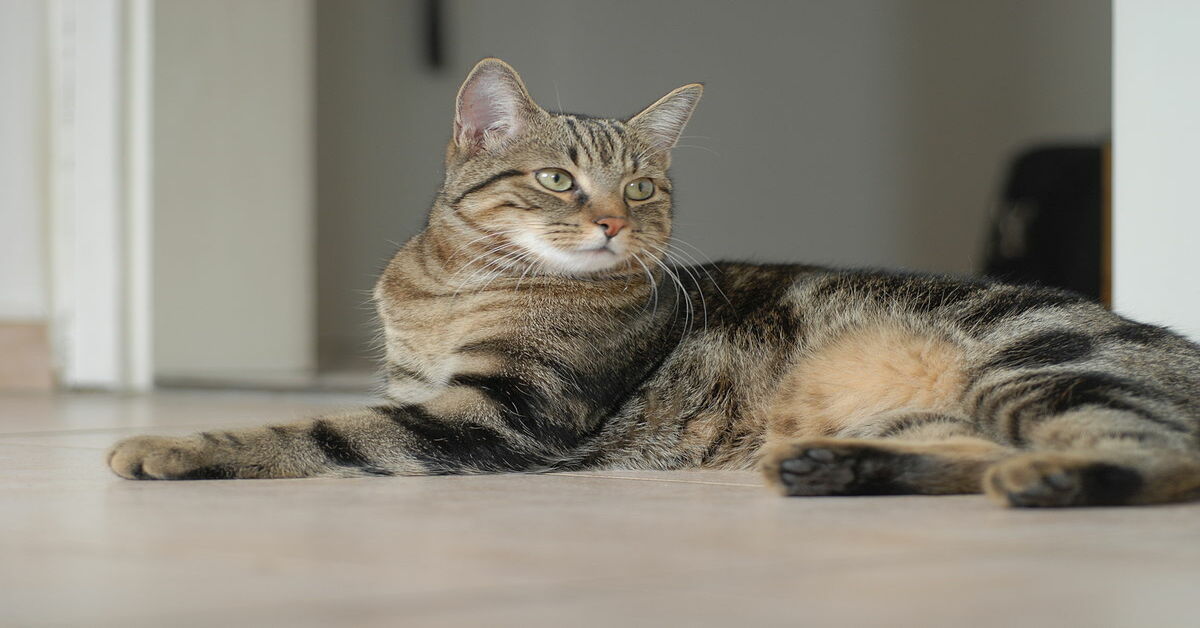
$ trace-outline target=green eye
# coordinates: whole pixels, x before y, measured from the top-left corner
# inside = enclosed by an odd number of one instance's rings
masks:
[[[573,180],[570,174],[563,170],[555,168],[549,168],[540,170],[535,173],[536,180],[544,187],[552,191],[561,192],[571,189],[573,185]]]
[[[641,178],[627,184],[625,191],[625,196],[631,200],[639,201],[650,198],[654,193],[656,188],[649,178]]]

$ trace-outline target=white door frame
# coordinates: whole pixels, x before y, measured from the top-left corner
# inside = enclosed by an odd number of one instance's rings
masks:
[[[1113,15],[1114,124],[1113,163],[1113,300],[1116,311],[1142,321],[1168,325],[1200,342],[1200,283],[1195,280],[1196,269],[1200,267],[1200,250],[1194,242],[1200,223],[1195,196],[1196,145],[1200,142],[1200,86],[1194,77],[1200,46],[1194,32],[1200,23],[1200,4],[1164,0],[1116,0]]]
[[[256,386],[277,373],[303,380],[315,367],[315,301],[313,184],[312,5],[308,0],[216,0],[156,4],[151,0],[51,0],[48,15],[50,117],[49,210],[51,329],[60,382],[64,387],[132,391],[151,389],[156,379]]]
[[[64,387],[118,390],[146,390],[153,384],[151,295],[150,128],[151,33],[152,3],[148,0],[52,0],[48,16],[50,115],[49,211],[51,326],[60,382]]]

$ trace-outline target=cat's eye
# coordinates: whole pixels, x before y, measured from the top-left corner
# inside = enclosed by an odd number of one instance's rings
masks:
[[[573,184],[573,179],[570,174],[563,170],[555,168],[548,168],[536,171],[535,176],[538,182],[544,187],[552,191],[559,192],[563,192],[572,188]]]
[[[631,200],[639,201],[649,199],[654,193],[656,188],[652,181],[648,178],[640,178],[626,185],[625,192],[625,196]]]

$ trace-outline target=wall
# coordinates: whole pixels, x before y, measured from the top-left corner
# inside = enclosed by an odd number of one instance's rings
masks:
[[[516,66],[543,107],[605,115],[628,115],[687,81],[706,81],[706,94],[675,155],[677,235],[712,256],[969,272],[978,266],[985,219],[1007,159],[1030,142],[1052,140],[1104,141],[1109,130],[1110,5],[1094,0],[963,2],[956,0],[877,0],[705,3],[677,0],[447,1],[449,66],[435,72],[421,62],[421,2],[348,0],[318,4],[318,122],[319,324],[324,360],[361,352],[372,332],[372,314],[365,302],[375,276],[396,245],[418,231],[440,178],[440,158],[449,133],[454,93],[466,70],[482,56],[500,56]]]
[[[12,0],[0,3],[0,390],[48,390],[53,384],[50,348],[46,322],[49,312],[46,223],[47,195],[47,79],[46,6],[39,0]]]
[[[1200,207],[1195,184],[1200,143],[1200,83],[1195,77],[1200,58],[1200,4],[1165,0],[1119,0],[1115,3],[1114,96],[1114,307],[1118,312],[1146,321],[1169,325],[1200,341],[1200,284],[1194,276],[1200,265],[1200,250],[1194,239],[1200,231]]]
[[[154,4],[153,145],[154,299],[154,364],[158,378],[248,381],[302,375],[313,367],[315,359],[313,237],[312,4],[290,0],[233,0],[161,0]]]
[[[33,321],[45,319],[48,313],[48,299],[45,239],[47,104],[46,75],[46,8],[41,0],[10,0],[0,3],[0,111],[0,320]]]

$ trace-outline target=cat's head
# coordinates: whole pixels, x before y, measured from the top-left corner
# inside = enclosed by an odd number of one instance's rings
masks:
[[[453,233],[451,240],[493,271],[590,277],[639,273],[664,256],[671,229],[671,184],[667,174],[672,150],[703,92],[700,83],[679,87],[631,118],[619,120],[547,112],[532,100],[516,70],[498,59],[484,59],[473,68],[458,92],[452,138],[446,153],[446,178],[429,226]]]

